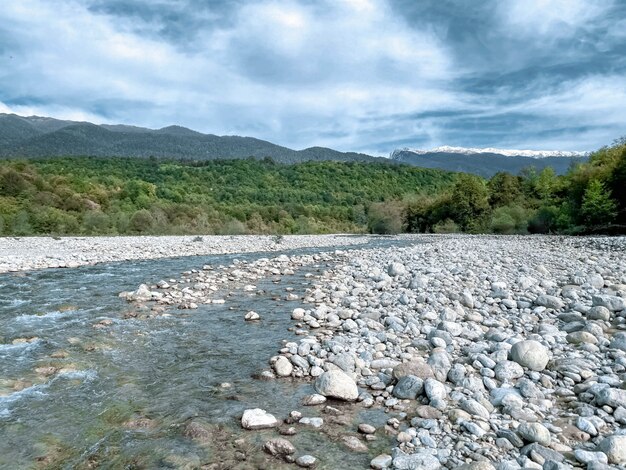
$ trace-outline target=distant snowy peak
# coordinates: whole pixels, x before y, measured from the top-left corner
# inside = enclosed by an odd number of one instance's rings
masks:
[[[556,157],[581,157],[587,154],[583,152],[563,151],[547,151],[525,150],[509,149],[487,148],[470,148],[447,146],[442,146],[427,150],[415,149],[407,148],[395,150],[391,156],[392,158],[401,152],[410,152],[418,155],[422,155],[436,153],[443,153],[464,154],[468,155],[477,154],[495,154],[514,157],[519,156],[535,158]]]

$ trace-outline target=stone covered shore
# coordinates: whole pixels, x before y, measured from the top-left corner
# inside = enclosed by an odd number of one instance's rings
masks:
[[[309,406],[332,409],[332,400],[356,401],[365,407],[381,407],[390,416],[384,428],[359,422],[344,444],[356,452],[367,451],[368,443],[381,435],[395,435],[395,447],[371,460],[372,469],[512,469],[625,468],[626,458],[626,238],[508,237],[480,236],[416,236],[417,245],[407,247],[358,249],[322,255],[334,265],[313,282],[292,315],[300,340],[284,344],[263,375],[280,381],[284,377],[313,381],[316,393],[305,398],[302,409],[276,420],[271,410],[248,410],[241,421],[245,429],[276,427],[285,435],[266,442],[265,452],[303,467],[315,464],[316,456],[299,456],[280,426],[297,424]],[[130,300],[191,308],[210,301],[218,285],[235,281],[253,290],[256,278],[285,275],[316,261],[315,256],[283,256],[229,267],[224,271],[189,270],[181,281],[165,281],[124,295]],[[246,320],[263,321],[263,312],[248,312]],[[324,429],[325,420],[316,417],[315,426]]]
[[[115,237],[9,237],[0,238],[0,273],[49,268],[68,268],[110,262],[188,256],[254,252],[268,252],[307,248],[355,245],[367,243],[369,237],[345,235],[296,235],[287,237],[264,236],[143,236]]]

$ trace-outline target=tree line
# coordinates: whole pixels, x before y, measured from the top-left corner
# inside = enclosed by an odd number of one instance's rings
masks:
[[[128,158],[76,157],[2,161],[0,165],[0,235],[111,235],[144,234],[289,234],[347,232],[357,233],[450,232],[514,234],[533,233],[626,233],[626,139],[592,153],[588,162],[574,166],[566,175],[558,176],[549,168],[537,172],[529,168],[518,175],[499,173],[488,180],[474,175],[380,163],[336,162],[330,161],[280,164],[268,159],[186,161]]]
[[[406,205],[405,212],[406,229],[411,232],[456,232],[513,234],[534,233],[586,234],[591,233],[626,233],[626,138],[622,139],[591,154],[588,162],[576,165],[565,175],[558,177],[550,167],[538,173],[531,169],[527,170],[516,176],[501,172],[486,180],[469,174],[460,175],[450,189],[432,196],[421,196]]]
[[[30,160],[13,160],[0,163],[0,235],[23,235],[42,234],[65,235],[186,234],[287,234],[352,232],[359,233],[371,231],[377,205],[399,200],[414,192],[438,193],[454,182],[455,175],[441,171],[375,163],[308,162],[296,164],[279,164],[269,159],[255,160],[174,161],[131,158],[68,157]]]

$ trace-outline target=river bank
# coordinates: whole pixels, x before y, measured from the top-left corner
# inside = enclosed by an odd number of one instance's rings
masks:
[[[337,246],[349,246],[367,243],[370,236],[340,235],[307,235],[271,236],[244,235],[236,236],[141,236],[97,237],[8,237],[0,238],[0,273],[25,271],[49,268],[67,268],[111,262],[121,261],[155,259],[175,257],[238,253],[286,251],[301,248],[319,248]]]
[[[354,434],[344,442],[356,452],[366,452],[371,442],[382,436],[395,435],[395,446],[370,461],[373,468],[420,469],[461,468],[505,470],[523,468],[605,468],[626,465],[626,390],[626,238],[605,238],[451,236],[422,238],[423,243],[408,247],[376,248],[336,252],[332,257],[333,266],[328,268],[300,300],[307,306],[291,311],[298,340],[286,341],[262,376],[280,381],[287,377],[314,381],[316,394],[304,398],[302,404],[327,409],[329,401],[357,401],[365,408],[381,408],[389,417],[385,425],[365,422],[347,425]],[[244,284],[269,275],[278,276],[308,263],[306,259],[285,257],[234,267],[226,274],[200,269],[175,282],[143,287],[127,298],[187,308],[216,300],[210,287],[237,278]],[[298,450],[277,436],[269,441],[265,450],[288,462],[294,459]],[[297,422],[304,408],[268,421],[270,427]]]

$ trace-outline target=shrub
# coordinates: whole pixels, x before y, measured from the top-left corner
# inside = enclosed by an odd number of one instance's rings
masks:
[[[517,205],[498,207],[493,213],[490,225],[491,230],[495,233],[504,234],[516,234],[527,233],[528,223],[528,215],[525,209]]]
[[[433,227],[433,232],[439,234],[459,233],[461,230],[459,226],[451,219],[447,219],[436,223]]]
[[[140,209],[134,213],[131,217],[129,222],[129,226],[130,230],[136,233],[144,233],[149,232],[152,228],[154,224],[154,220],[151,212],[145,209]]]
[[[609,224],[614,221],[617,214],[617,204],[611,197],[610,191],[606,189],[603,183],[596,179],[590,181],[585,191],[581,208],[581,213],[584,223],[590,227]]]
[[[379,234],[396,234],[402,232],[404,227],[404,219],[403,215],[404,211],[403,207],[397,202],[386,202],[384,203],[375,203],[370,206],[368,212],[368,228],[370,233]]]

